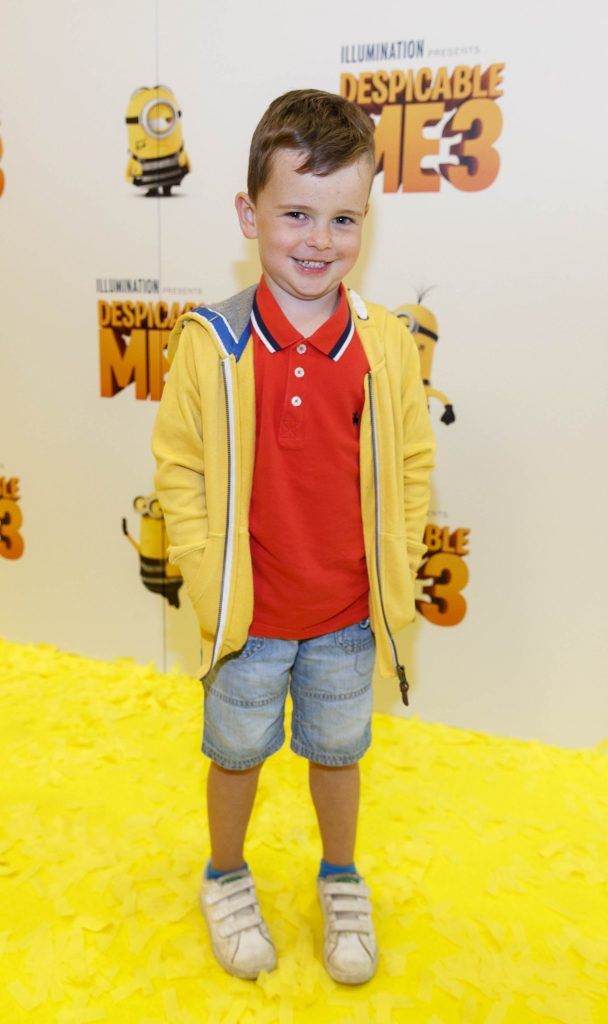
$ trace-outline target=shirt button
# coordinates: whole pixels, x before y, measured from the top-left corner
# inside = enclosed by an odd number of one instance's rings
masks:
[[[296,367],[294,371],[295,376],[298,377],[303,377],[305,372],[303,368],[301,367]]]
[[[301,343],[297,346],[296,351],[300,354],[301,354],[305,353],[307,349],[307,345],[305,343]]]
[[[291,404],[294,406],[300,406],[302,401],[301,397],[297,396],[293,396],[291,399]]]

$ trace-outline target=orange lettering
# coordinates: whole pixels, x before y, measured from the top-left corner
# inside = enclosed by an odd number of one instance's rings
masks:
[[[423,67],[417,72],[414,83],[414,96],[417,102],[423,102],[429,99],[432,81],[432,73],[431,69],[427,67]]]
[[[423,588],[423,593],[430,597],[430,601],[416,601],[417,608],[424,617],[436,625],[453,626],[461,622],[465,615],[467,606],[465,600],[460,592],[467,584],[469,576],[468,569],[464,561],[455,554],[442,552],[433,555],[422,565],[419,574],[423,579],[429,579],[431,582]]]
[[[387,102],[388,94],[388,73],[382,70],[375,72],[372,79],[374,88],[371,97],[373,103],[382,105]]]
[[[445,103],[429,103],[427,104],[409,104],[405,109],[405,122],[402,175],[403,190],[407,192],[426,192],[439,191],[441,178],[435,171],[421,168],[422,156],[429,154],[439,153],[439,139],[425,139],[421,133],[425,125],[435,123],[441,119],[445,109]]]
[[[500,157],[493,145],[500,135],[502,127],[502,114],[497,104],[492,99],[468,100],[460,106],[451,120],[447,134],[452,135],[463,131],[463,141],[452,148],[452,152],[457,153],[461,161],[459,165],[447,165],[443,172],[452,185],[463,191],[477,191],[489,187],[497,177],[500,165]]]
[[[370,103],[371,95],[372,74],[369,72],[365,72],[360,75],[358,85],[357,103],[361,105],[366,105]]]
[[[467,66],[461,65],[455,68],[452,74],[452,98],[456,101],[461,101],[470,97],[471,91],[471,68]]]
[[[127,345],[120,333],[110,328],[101,328],[99,332],[101,397],[112,397],[131,383],[135,378],[137,399],[146,399],[148,394],[148,376],[146,331],[143,329],[133,330]]]
[[[151,330],[148,334],[149,374],[149,387],[151,400],[161,400],[165,375],[169,368],[169,364],[166,358],[166,352],[170,334],[169,330]]]
[[[340,95],[351,101],[355,101],[357,93],[357,77],[349,73],[342,73],[340,77]]]
[[[376,170],[383,170],[383,192],[397,192],[401,182],[401,147],[404,107],[400,105],[385,105],[382,112],[374,133]]]

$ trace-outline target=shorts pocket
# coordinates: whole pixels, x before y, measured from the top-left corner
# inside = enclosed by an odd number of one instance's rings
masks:
[[[351,654],[370,649],[374,643],[374,639],[369,622],[369,618],[367,618],[335,632],[335,643],[347,653]]]
[[[250,635],[247,640],[244,646],[239,653],[239,659],[247,659],[264,649],[266,643],[266,639],[262,637],[256,637]]]

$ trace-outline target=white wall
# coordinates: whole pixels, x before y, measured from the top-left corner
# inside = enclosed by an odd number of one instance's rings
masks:
[[[151,491],[154,467],[149,441],[157,403],[135,400],[133,385],[110,399],[100,397],[96,284],[97,278],[159,278],[165,298],[196,302],[221,298],[258,279],[256,250],[240,236],[232,196],[245,185],[249,137],[269,101],[287,89],[312,86],[338,91],[341,71],[504,63],[499,175],[490,188],[462,193],[443,181],[439,193],[385,193],[377,176],[360,264],[347,284],[391,309],[414,300],[417,285],[435,285],[426,300],[440,323],[432,383],[452,399],[457,418],[449,427],[440,422],[441,405],[430,402],[439,445],[433,499],[434,523],[470,529],[466,617],[456,626],[433,625],[422,616],[399,639],[413,683],[410,710],[401,706],[397,684],[376,680],[376,709],[502,734],[573,746],[593,744],[606,735],[606,546],[601,516],[606,506],[606,336],[604,311],[606,215],[599,6],[517,2],[499,12],[472,0],[458,6],[439,0],[428,14],[391,1],[372,8],[361,0],[335,5],[310,0],[296,24],[278,0],[209,6],[194,2],[85,5],[60,0],[49,8],[28,1],[6,9],[0,46],[0,132],[5,188],[0,200],[2,251],[2,368],[0,380],[0,476],[20,478],[23,557],[0,557],[1,634],[9,639],[50,643],[96,657],[132,656],[139,662],[195,671],[200,656],[193,613],[185,597],[178,612],[141,585],[136,554],[121,531],[123,515],[137,535],[133,498]],[[127,160],[126,106],[134,88],[160,83],[171,85],[183,113],[183,134],[193,170],[171,198],[146,199],[123,179]],[[339,63],[342,45],[407,38],[425,40],[426,59]],[[478,49],[473,55],[429,56],[440,47]]]

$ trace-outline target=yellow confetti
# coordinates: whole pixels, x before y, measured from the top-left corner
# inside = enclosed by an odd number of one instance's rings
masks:
[[[418,998],[425,1003],[431,1003],[433,996],[433,980],[431,972],[429,969],[425,969],[421,976],[418,988]]]
[[[5,986],[6,990],[17,1002],[20,1006],[26,1010],[33,1010],[41,1004],[43,998],[38,994],[25,987],[21,981],[17,980],[10,982]]]
[[[149,922],[144,923],[139,916],[129,916],[125,922],[125,926],[128,937],[129,950],[133,953],[140,953],[148,943],[150,939],[158,930],[158,924]]]
[[[559,994],[547,994],[542,998],[530,998],[527,1005],[536,1013],[541,1015],[541,1019],[560,1022],[560,1024],[592,1024],[593,1020],[591,1004],[580,998]]]
[[[507,1012],[511,1006],[512,1000],[510,996],[493,1005],[482,1024],[505,1024]]]
[[[141,981],[137,978],[131,978],[113,990],[111,994],[112,998],[115,1002],[121,1002],[130,997],[135,992],[141,989]]]
[[[0,843],[0,1019],[25,1024],[28,1019],[70,1024],[293,1024],[509,1024],[605,1024],[608,983],[608,741],[591,750],[570,750],[382,714],[374,715],[374,743],[362,761],[363,793],[355,862],[370,885],[380,956],[377,976],[360,988],[331,980],[322,963],[323,930],[315,889],[321,847],[314,809],[306,793],[306,764],[285,746],[264,766],[247,841],[247,855],[278,955],[278,969],[250,982],[229,976],[215,960],[198,903],[200,877],[209,854],[205,817],[206,761],[198,756],[202,706],[197,681],[174,670],[166,677],[128,657],[101,663],[47,645],[19,645],[0,640],[0,736],[5,794]],[[293,709],[287,697],[286,728]]]
[[[222,1017],[222,1024],[240,1024],[241,1019],[247,1008],[247,1000],[244,998],[237,998],[234,1002],[224,1017]]]
[[[58,1011],[56,1019],[56,1024],[93,1024],[95,1022],[108,1020],[108,1015],[104,1009],[91,1007],[67,1007]]]
[[[113,923],[113,919],[109,917],[101,918],[96,917],[93,915],[80,915],[75,918],[74,925],[85,930],[90,931],[98,932],[110,927]]]
[[[162,999],[165,1012],[167,1018],[168,1024],[181,1024],[182,1017],[178,997],[175,989],[162,989]]]

